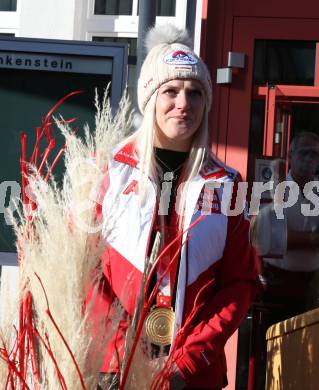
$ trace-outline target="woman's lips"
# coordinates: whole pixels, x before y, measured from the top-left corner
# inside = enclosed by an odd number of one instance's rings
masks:
[[[190,117],[188,116],[175,116],[171,118],[178,120],[185,121],[191,120],[190,119]]]

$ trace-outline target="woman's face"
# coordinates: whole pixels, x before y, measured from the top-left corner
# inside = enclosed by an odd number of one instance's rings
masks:
[[[189,151],[193,136],[198,129],[201,123],[205,106],[205,102],[204,91],[199,81],[195,80],[177,80],[179,79],[166,82],[159,88],[156,103],[156,121],[155,144],[156,147],[179,151]]]

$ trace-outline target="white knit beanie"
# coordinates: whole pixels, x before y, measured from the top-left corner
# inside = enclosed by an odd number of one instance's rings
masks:
[[[190,39],[187,32],[169,24],[152,28],[148,33],[146,37],[145,43],[148,53],[142,66],[138,83],[138,88],[137,92],[139,109],[143,113],[150,98],[157,89],[164,83],[170,80],[177,79],[194,79],[200,81],[203,87],[206,95],[206,101],[208,112],[210,108],[212,100],[212,88],[210,75],[206,65],[194,52],[190,47]]]

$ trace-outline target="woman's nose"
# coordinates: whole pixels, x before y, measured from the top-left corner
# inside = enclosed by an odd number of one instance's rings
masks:
[[[189,108],[190,102],[189,103],[189,98],[185,92],[184,91],[180,91],[177,96],[176,103],[177,108],[181,109],[185,109]]]

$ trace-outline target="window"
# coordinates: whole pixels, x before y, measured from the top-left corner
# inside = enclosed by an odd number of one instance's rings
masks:
[[[157,15],[160,16],[175,16],[176,2],[175,0],[157,0]]]
[[[133,0],[95,0],[94,7],[94,15],[132,15],[133,9]],[[175,16],[176,12],[176,0],[156,0],[156,16]]]
[[[94,10],[94,14],[97,15],[132,15],[132,6],[133,0],[95,0]]]
[[[175,16],[176,4],[176,0],[156,0],[156,15],[159,16]]]
[[[15,12],[17,8],[17,0],[0,0],[0,11],[11,11]]]
[[[254,84],[259,85],[268,83],[273,84],[308,85],[314,85],[315,58],[316,46],[316,42],[306,41],[272,40],[257,40],[255,44],[254,77]]]
[[[255,87],[268,84],[269,88],[273,85],[313,86],[315,77],[316,41],[294,40],[255,40],[254,65],[253,82]],[[281,102],[277,101],[274,113],[274,123],[273,127],[274,135],[272,156],[287,159],[287,146],[291,137],[299,131],[305,131],[316,132],[318,128],[319,118],[318,104],[310,101],[302,103],[302,98],[300,95],[296,102],[287,98],[281,97]],[[265,129],[267,125],[267,119],[269,110],[266,108],[265,95],[257,95],[257,91],[252,101],[251,107],[250,130],[250,140],[249,153],[251,159],[263,155],[266,141],[270,145],[272,141],[266,139]]]

